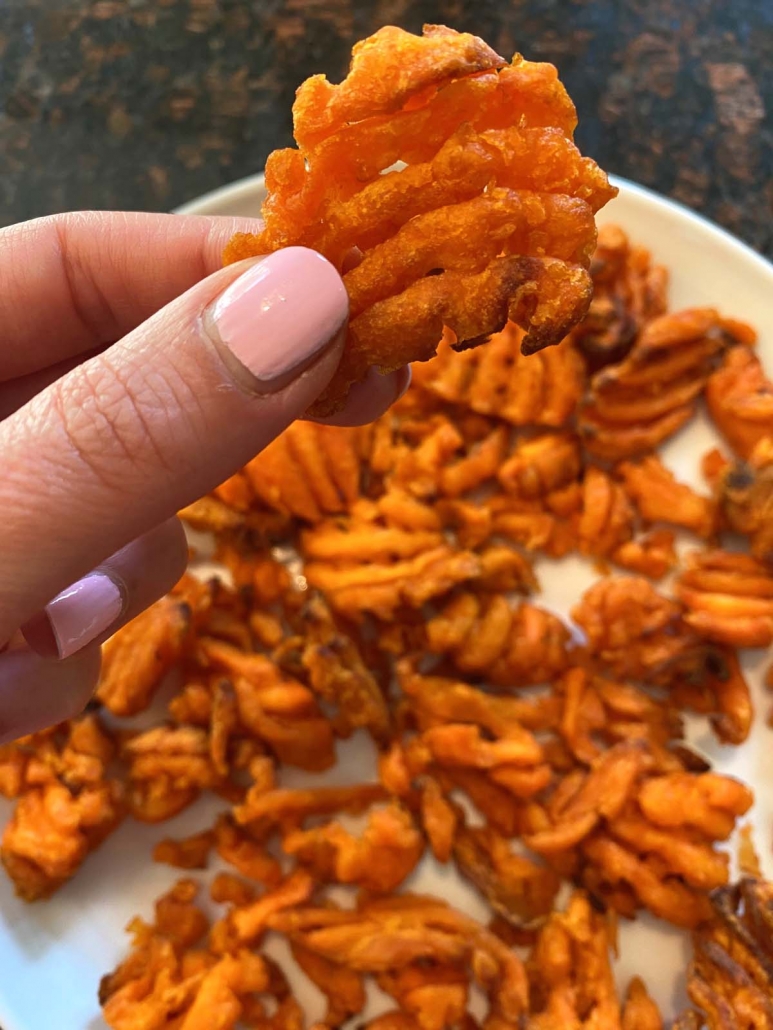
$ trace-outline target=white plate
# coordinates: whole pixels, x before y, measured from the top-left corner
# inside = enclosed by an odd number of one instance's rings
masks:
[[[29,907],[16,899],[8,881],[0,873],[0,1025],[6,1030],[105,1030],[95,996],[100,975],[112,968],[126,951],[125,923],[135,914],[151,915],[153,900],[176,879],[176,871],[150,862],[151,844],[161,836],[185,834],[207,826],[220,803],[205,801],[171,822],[157,828],[126,824],[84,865],[76,878],[49,901]],[[739,241],[684,208],[630,183],[618,180],[621,195],[602,212],[601,220],[617,222],[671,270],[671,306],[712,305],[752,323],[760,331],[760,351],[773,369],[773,267]],[[753,687],[758,714],[750,740],[740,749],[720,748],[697,720],[690,725],[690,737],[719,768],[759,787],[754,815],[757,843],[768,875],[773,875],[773,859],[769,843],[773,805],[773,736],[764,721],[773,699],[764,693],[761,676],[767,656],[749,652],[746,664]],[[625,984],[633,972],[642,974],[667,1016],[681,1003],[679,983],[687,952],[684,936],[640,917],[635,923],[621,925],[620,983]],[[538,571],[543,584],[543,601],[564,614],[595,576],[580,560],[573,559],[559,563],[540,562]],[[180,209],[182,213],[258,215],[263,194],[262,177],[253,177],[202,197]],[[697,459],[717,440],[704,420],[698,419],[668,444],[664,457],[679,476],[701,488]],[[412,887],[438,893],[476,916],[484,913],[478,897],[447,871],[426,863]],[[372,759],[368,743],[357,740],[342,750],[339,765],[325,780],[362,777],[363,765]],[[305,985],[298,992],[319,1013],[319,996]],[[286,777],[289,785],[302,777]]]

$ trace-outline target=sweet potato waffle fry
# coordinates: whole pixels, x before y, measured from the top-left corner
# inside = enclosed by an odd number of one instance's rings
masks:
[[[706,385],[706,402],[712,418],[717,428],[740,457],[749,458],[757,445],[773,434],[773,386],[767,378],[758,358],[748,346],[737,346],[728,351],[721,367],[713,373]],[[749,341],[741,337],[741,343],[753,342],[753,335]]]
[[[13,767],[14,776],[4,776],[3,793],[18,800],[3,834],[0,853],[6,871],[13,881],[18,895],[28,901],[35,901],[49,896],[74,875],[89,853],[117,828],[125,813],[124,788],[120,781],[108,775],[108,767],[116,749],[112,738],[94,715],[88,714],[68,726],[23,739],[5,749],[4,767]]]
[[[707,477],[711,480],[716,496],[720,516],[730,529],[750,538],[750,548],[753,556],[767,562],[773,560],[773,436],[765,436],[757,443],[747,459],[729,462],[721,458],[717,467],[709,470]]]
[[[610,960],[612,942],[610,928],[602,916],[594,911],[587,897],[578,892],[570,900],[565,912],[554,912],[540,933],[528,962],[531,1016],[526,1025],[531,1030],[553,1030],[562,1027],[636,1028],[642,1030],[660,1028],[659,1015],[641,982],[631,983],[626,1001],[622,1005],[616,990]]]
[[[700,634],[708,639],[738,647],[766,647],[773,641],[773,575],[768,565],[748,555],[714,550],[691,555],[675,586],[675,593],[686,607],[685,622]]]
[[[771,885],[766,881],[744,878],[737,885],[719,890],[712,896],[713,919],[693,935],[693,958],[687,971],[687,990],[695,1010],[683,1014],[675,1023],[675,1030],[697,1030],[704,1026],[709,1030],[739,1030],[743,1027],[773,1028],[773,941]]]
[[[520,686],[552,680],[567,665],[569,633],[564,624],[552,613],[526,602],[515,605],[501,594],[488,595],[462,592],[446,602],[426,624],[426,650],[433,654],[448,655],[460,671],[476,675],[484,675],[493,685]]]
[[[460,351],[481,342],[511,319],[527,332],[521,343],[525,355],[559,342],[587,311],[592,289],[588,268],[596,237],[594,213],[617,193],[593,161],[582,157],[573,143],[575,110],[551,65],[530,63],[517,54],[509,64],[477,37],[429,24],[420,36],[387,26],[355,46],[348,75],[339,86],[315,75],[299,87],[293,109],[294,133],[298,148],[273,152],[266,164],[265,228],[258,235],[237,234],[225,252],[226,263],[296,245],[315,248],[344,272],[351,314],[344,356],[332,383],[311,410],[318,416],[340,409],[352,384],[362,379],[371,365],[385,371],[433,357],[444,326]],[[360,258],[350,268],[352,251]]]
[[[237,474],[182,513],[191,526],[212,533],[220,581],[192,576],[106,643],[102,683],[88,714],[0,749],[0,792],[15,801],[0,856],[21,898],[45,898],[67,881],[124,817],[161,824],[209,793],[221,800],[220,815],[187,837],[160,827],[153,859],[180,870],[212,872],[206,916],[193,880],[181,880],[157,902],[154,921],[133,920],[130,955],[100,985],[104,1018],[113,1030],[304,1030],[303,977],[316,986],[324,1007],[311,1030],[352,1026],[391,1030],[661,1030],[666,1025],[639,977],[619,991],[613,973],[617,922],[645,913],[693,933],[694,958],[685,976],[692,1009],[677,1018],[678,1030],[773,1030],[772,890],[746,856],[742,882],[732,885],[728,847],[754,799],[747,785],[717,771],[684,741],[687,713],[697,713],[724,746],[745,742],[755,717],[742,649],[773,643],[773,430],[771,392],[749,328],[709,308],[667,311],[665,271],[615,227],[605,226],[589,269],[596,292],[588,314],[558,345],[527,357],[522,349],[558,340],[585,302],[594,213],[611,194],[604,175],[570,143],[575,111],[549,65],[503,61],[477,38],[430,27],[421,38],[389,28],[357,46],[350,74],[339,87],[315,76],[298,91],[295,148],[270,157],[264,233],[232,244],[231,258],[294,244],[316,247],[346,270],[353,325],[342,372],[318,410],[332,410],[370,362],[386,368],[418,355],[412,389],[372,426],[356,430],[297,422]],[[692,417],[702,399],[733,455],[713,451],[704,458],[705,493],[674,475],[656,449]],[[540,574],[565,555],[592,563],[598,576],[563,619],[540,598]],[[423,891],[429,861],[436,883],[468,884],[479,919]],[[342,749],[365,744],[373,766],[337,765]],[[486,346],[455,353],[458,338],[495,334]],[[374,1019],[367,1003],[374,989],[386,996],[386,1013]],[[271,958],[275,938],[283,939],[286,970]]]
[[[652,264],[649,253],[643,248],[632,245],[625,233],[618,226],[607,224],[599,228],[597,244],[591,265],[594,291],[588,314],[572,333],[575,343],[583,355],[591,371],[624,359],[632,347],[637,336],[648,322],[665,313],[668,275],[664,267]]]
[[[746,327],[722,319],[714,309],[697,308],[663,315],[648,323],[637,337],[627,356],[622,362],[605,366],[592,378],[590,394],[579,412],[579,425],[587,450],[597,458],[612,461],[650,452],[670,437],[691,418],[718,356],[740,338],[746,338]]]
[[[281,513],[314,522],[326,515],[346,511],[361,494],[362,461],[368,456],[371,431],[368,427],[352,429],[344,433],[330,427],[300,420],[264,449],[261,455],[219,488],[214,495],[227,503],[236,495],[238,499],[235,507],[245,507],[248,512],[257,500]]]
[[[530,356],[522,355],[523,330],[511,322],[500,332],[493,335],[485,347],[469,349],[457,355],[452,335],[446,334],[438,346],[436,356],[426,363],[414,366],[415,383],[440,399],[467,407],[478,414],[498,417],[516,426],[535,425],[557,427],[568,424],[584,388],[585,372],[582,361],[570,339]]]

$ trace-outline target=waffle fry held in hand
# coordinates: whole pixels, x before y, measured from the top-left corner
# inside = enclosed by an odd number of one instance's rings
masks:
[[[352,384],[363,379],[371,365],[385,372],[433,356],[445,326],[459,351],[483,342],[510,319],[527,331],[522,344],[524,355],[559,342],[586,313],[592,295],[588,266],[596,238],[594,213],[616,194],[603,171],[572,144],[576,112],[552,65],[525,61],[518,53],[509,64],[477,37],[441,26],[425,26],[421,37],[389,25],[354,47],[349,74],[336,86],[320,74],[300,86],[293,109],[296,147],[271,153],[266,164],[265,229],[258,235],[239,234],[230,244],[224,257],[227,263],[297,244],[318,250],[343,273],[350,303],[349,333],[343,359],[330,386],[312,408],[314,415],[329,415],[341,407]]]

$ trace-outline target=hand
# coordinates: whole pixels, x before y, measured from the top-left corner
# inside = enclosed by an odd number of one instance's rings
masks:
[[[307,249],[292,248],[222,269],[220,255],[233,232],[255,230],[254,221],[158,215],[85,213],[44,219],[0,230],[0,332],[0,453],[4,465],[0,487],[0,704],[0,742],[73,716],[86,704],[98,679],[101,641],[172,587],[187,563],[184,535],[175,512],[226,479],[304,412],[329,382],[339,362],[349,305],[341,277],[323,257]],[[378,417],[408,385],[407,372],[372,377],[354,389],[336,424],[357,424]]]

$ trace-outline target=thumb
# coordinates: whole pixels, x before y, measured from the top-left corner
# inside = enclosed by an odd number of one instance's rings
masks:
[[[303,248],[287,248],[260,260],[226,268],[193,287],[111,348],[67,373],[0,425],[0,448],[5,466],[0,488],[0,550],[5,557],[0,570],[0,643],[53,596],[122,547],[210,489],[250,459],[293,420],[302,415],[331,379],[340,358],[348,309],[347,294],[339,274],[321,255]]]

